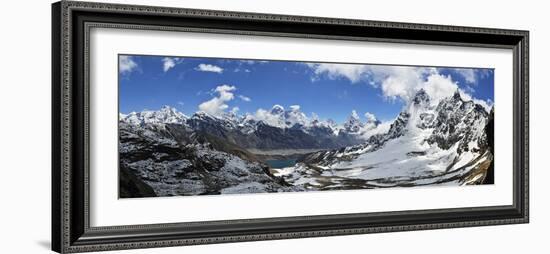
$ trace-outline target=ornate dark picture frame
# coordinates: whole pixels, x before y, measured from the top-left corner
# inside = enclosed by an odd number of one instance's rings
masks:
[[[64,253],[201,244],[355,234],[522,223],[528,223],[529,185],[528,173],[529,161],[529,109],[528,74],[529,70],[528,31],[357,20],[247,13],[96,3],[61,1],[53,4],[52,9],[52,250]],[[432,45],[449,45],[490,48],[513,49],[513,106],[513,172],[513,205],[502,206],[367,213],[201,222],[101,227],[91,227],[89,221],[90,200],[89,187],[89,141],[88,60],[89,48],[88,33],[92,27],[220,33],[306,38],[387,42]]]

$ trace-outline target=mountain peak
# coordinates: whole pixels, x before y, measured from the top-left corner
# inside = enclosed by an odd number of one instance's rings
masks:
[[[204,111],[198,111],[193,114],[192,118],[204,119],[209,118],[213,118],[213,116],[212,116],[206,112]]]
[[[364,127],[364,124],[361,122],[357,113],[354,109],[351,114],[348,118],[348,119],[344,124],[344,128],[349,132],[357,132],[362,128]]]
[[[270,112],[271,114],[275,114],[276,115],[284,113],[285,110],[283,106],[276,104],[272,107],[272,108]]]
[[[462,100],[460,92],[461,91],[457,88],[458,89],[454,92],[453,97],[453,99],[458,100]]]
[[[169,123],[182,124],[186,122],[187,116],[186,116],[172,107],[165,105],[160,110],[156,111],[145,110],[140,112],[132,112],[126,115],[120,113],[120,120],[133,125],[140,125],[142,126],[146,124],[165,124]]]
[[[163,105],[165,106],[162,106],[159,112],[161,112],[168,115],[176,115],[181,114],[177,109],[168,105]]]
[[[417,105],[429,102],[430,101],[430,97],[427,93],[422,87],[415,95],[414,99],[413,97],[413,102],[416,106]]]

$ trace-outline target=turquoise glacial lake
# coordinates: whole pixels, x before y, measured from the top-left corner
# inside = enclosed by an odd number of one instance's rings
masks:
[[[296,160],[294,159],[284,159],[282,160],[266,160],[266,163],[272,168],[281,168],[293,166],[296,164]]]

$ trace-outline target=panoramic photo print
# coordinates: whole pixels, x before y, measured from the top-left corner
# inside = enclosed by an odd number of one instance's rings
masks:
[[[318,191],[427,186],[456,186],[494,184],[493,145],[494,117],[494,69],[388,65],[187,57],[134,55],[118,55],[119,103],[118,139],[119,155],[119,198]]]

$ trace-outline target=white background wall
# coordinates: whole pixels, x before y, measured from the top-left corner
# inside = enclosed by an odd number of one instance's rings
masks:
[[[187,1],[165,0],[119,0],[115,2],[226,10],[380,20],[521,29],[531,30],[531,223],[526,225],[515,225],[347,236],[212,245],[129,251],[124,253],[298,253],[302,252],[323,253],[339,253],[349,250],[395,253],[401,252],[416,253],[488,253],[509,252],[542,253],[549,249],[543,241],[548,239],[547,232],[550,225],[550,203],[547,196],[550,191],[550,173],[545,158],[549,137],[547,128],[548,118],[550,83],[546,75],[550,56],[550,33],[543,21],[548,22],[548,7],[544,1],[480,1],[466,0],[454,1],[420,0],[410,1],[402,0],[364,1],[341,0],[337,1],[293,0],[250,1],[242,0],[191,0]],[[0,181],[1,199],[0,218],[0,253],[45,253],[49,251],[50,225],[50,1],[6,1],[2,6],[1,22],[0,71]]]

